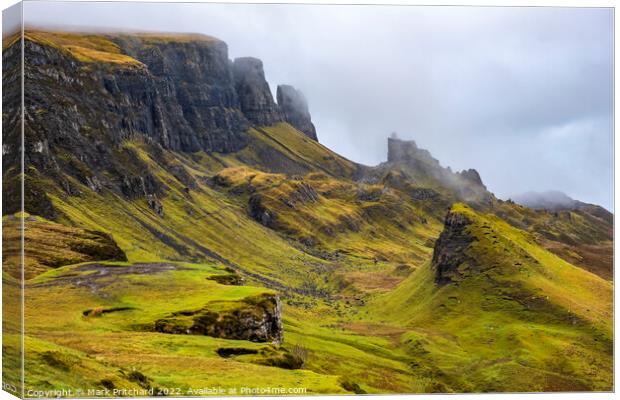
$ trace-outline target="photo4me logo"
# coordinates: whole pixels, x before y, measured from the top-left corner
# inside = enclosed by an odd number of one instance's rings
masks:
[[[299,395],[307,394],[307,387],[266,387],[228,387],[230,388],[218,387],[192,388],[187,389],[184,395],[191,396],[204,396],[209,395],[214,396],[233,395],[231,396],[240,395],[288,395],[292,394]]]

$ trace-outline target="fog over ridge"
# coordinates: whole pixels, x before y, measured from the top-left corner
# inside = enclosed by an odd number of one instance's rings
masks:
[[[349,159],[372,166],[386,160],[388,135],[395,130],[401,139],[414,139],[421,148],[427,149],[444,165],[456,170],[476,168],[490,191],[503,198],[529,191],[559,190],[580,201],[599,204],[613,211],[613,9],[596,8],[521,8],[386,6],[336,6],[227,4],[40,2],[24,2],[24,22],[34,26],[59,28],[56,21],[90,30],[119,30],[205,33],[227,42],[230,58],[249,56],[261,58],[273,95],[278,84],[291,84],[305,93],[320,142]]]

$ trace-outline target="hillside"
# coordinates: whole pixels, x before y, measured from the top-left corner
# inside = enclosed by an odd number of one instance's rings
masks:
[[[611,379],[613,287],[611,283],[566,262],[537,246],[530,235],[509,225],[493,215],[483,215],[462,204],[456,204],[446,217],[445,227],[436,244],[433,258],[392,292],[375,299],[371,306],[382,322],[389,321],[408,328],[408,333],[401,338],[415,359],[416,367],[428,374],[441,372],[444,380],[466,392],[482,386],[487,392],[518,391],[527,386],[533,391],[582,390],[606,390]]]
[[[97,387],[103,390],[181,388],[183,394],[196,387],[304,387],[308,393],[416,393],[429,392],[611,390],[612,382],[613,217],[593,208],[552,212],[532,209],[495,198],[475,170],[453,172],[411,141],[389,139],[387,162],[373,167],[356,164],[321,145],[303,93],[288,85],[279,85],[275,102],[259,60],[247,57],[229,61],[226,43],[208,36],[159,34],[87,34],[33,31],[25,34],[25,214],[19,208],[19,125],[14,121],[19,105],[8,102],[3,117],[3,235],[4,241],[3,286],[5,293],[4,323],[5,339],[4,381],[19,381],[19,236],[23,216],[26,247],[25,277],[26,387],[40,389]],[[5,92],[12,93],[12,76],[19,68],[19,41],[3,47]]]

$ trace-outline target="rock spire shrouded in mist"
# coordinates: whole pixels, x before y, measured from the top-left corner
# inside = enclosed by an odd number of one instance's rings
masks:
[[[256,58],[250,57],[242,57],[234,60],[233,67],[233,72],[236,92],[239,99],[241,110],[248,120],[257,125],[272,125],[282,120],[278,107],[274,101],[268,84],[265,77],[262,61]]]
[[[315,127],[312,122],[308,107],[307,101],[303,93],[292,86],[288,85],[279,85],[277,89],[277,101],[285,121],[289,123],[314,140],[318,140]]]
[[[455,173],[450,168],[442,167],[438,160],[434,158],[428,150],[419,148],[415,141],[398,139],[397,135],[394,133],[388,137],[388,164],[404,166],[420,180],[424,180],[428,178],[432,178],[453,189],[457,192],[461,200],[472,202],[488,203],[493,195],[488,191],[479,174],[475,169],[470,169]]]

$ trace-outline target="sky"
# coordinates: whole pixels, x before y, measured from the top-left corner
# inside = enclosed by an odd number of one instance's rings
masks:
[[[278,84],[291,84],[305,92],[320,142],[351,160],[373,166],[387,159],[387,138],[393,131],[427,149],[444,165],[456,170],[476,168],[489,189],[502,199],[527,191],[559,190],[576,199],[601,205],[613,211],[613,12],[610,8],[364,6],[247,4],[43,2],[24,2],[24,22],[41,27],[69,27],[92,30],[122,30],[186,32],[202,33],[218,37],[228,44],[230,57],[253,56],[263,60],[267,79],[274,93]]]

